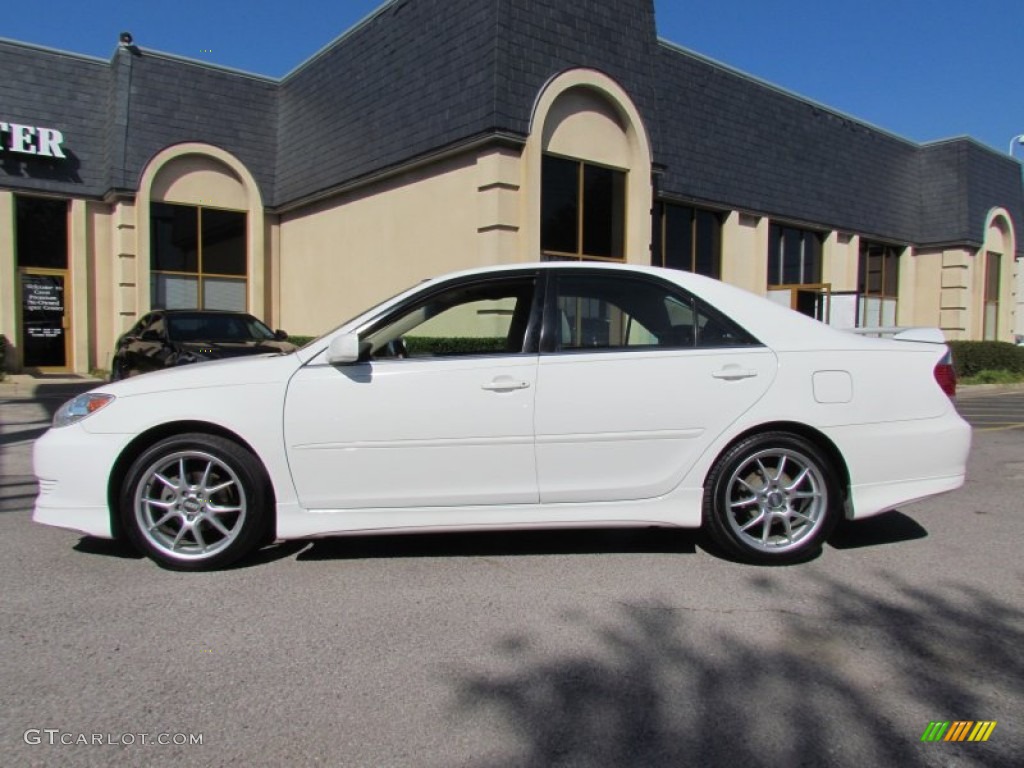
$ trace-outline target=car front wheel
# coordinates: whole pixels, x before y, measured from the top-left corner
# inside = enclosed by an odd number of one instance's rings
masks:
[[[195,433],[166,438],[143,452],[133,463],[126,477],[120,496],[121,523],[135,546],[161,565],[175,570],[203,570],[223,567],[248,554],[265,541],[271,524],[267,483],[261,465],[250,452],[236,443],[217,436]]]
[[[786,432],[770,432],[745,438],[726,451],[715,464],[705,488],[704,499],[705,526],[712,540],[728,553],[747,562],[784,564],[802,561],[815,556],[838,521],[838,510],[841,506],[840,491],[833,465],[813,443],[797,435]]]

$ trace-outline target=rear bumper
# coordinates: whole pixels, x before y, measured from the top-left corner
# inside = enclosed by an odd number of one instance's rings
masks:
[[[847,516],[851,519],[861,519],[882,513],[895,508],[905,506],[932,496],[961,488],[965,481],[965,474],[952,475],[954,476],[929,478],[893,483],[851,487],[851,502]]]
[[[894,423],[838,428],[828,432],[846,458],[851,475],[850,494],[847,516],[852,519],[863,519],[938,494],[957,489],[964,484],[972,434],[970,425],[952,410],[940,418]]]

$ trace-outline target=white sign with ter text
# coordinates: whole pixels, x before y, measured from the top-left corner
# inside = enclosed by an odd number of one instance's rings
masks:
[[[61,146],[64,140],[62,132],[56,129],[44,127],[38,127],[15,123],[0,121],[0,153],[8,152],[45,157],[66,158]]]

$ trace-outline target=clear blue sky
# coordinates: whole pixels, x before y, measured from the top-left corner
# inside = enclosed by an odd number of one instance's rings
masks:
[[[818,0],[654,0],[660,37],[909,139],[923,142],[967,134],[1005,154],[1012,136],[1024,133],[1024,0],[858,0],[842,3]],[[129,30],[140,46],[276,77],[282,76],[376,8],[383,0],[174,0],[49,0],[38,4],[8,3],[0,15],[0,36],[109,59],[121,30]],[[1024,159],[1024,146],[1015,155]]]

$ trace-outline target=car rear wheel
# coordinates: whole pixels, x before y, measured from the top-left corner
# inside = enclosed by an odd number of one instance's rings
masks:
[[[161,565],[178,570],[202,570],[223,567],[250,553],[267,539],[271,522],[266,478],[258,461],[248,450],[229,440],[217,436],[195,433],[166,438],[143,452],[132,465],[123,484],[120,499],[121,522],[135,546]]]
[[[704,495],[705,526],[713,541],[728,553],[747,562],[782,564],[803,561],[816,555],[837,522],[840,503],[840,491],[834,467],[818,447],[800,436],[786,432],[769,432],[745,438],[733,446],[720,457],[709,476]]]

